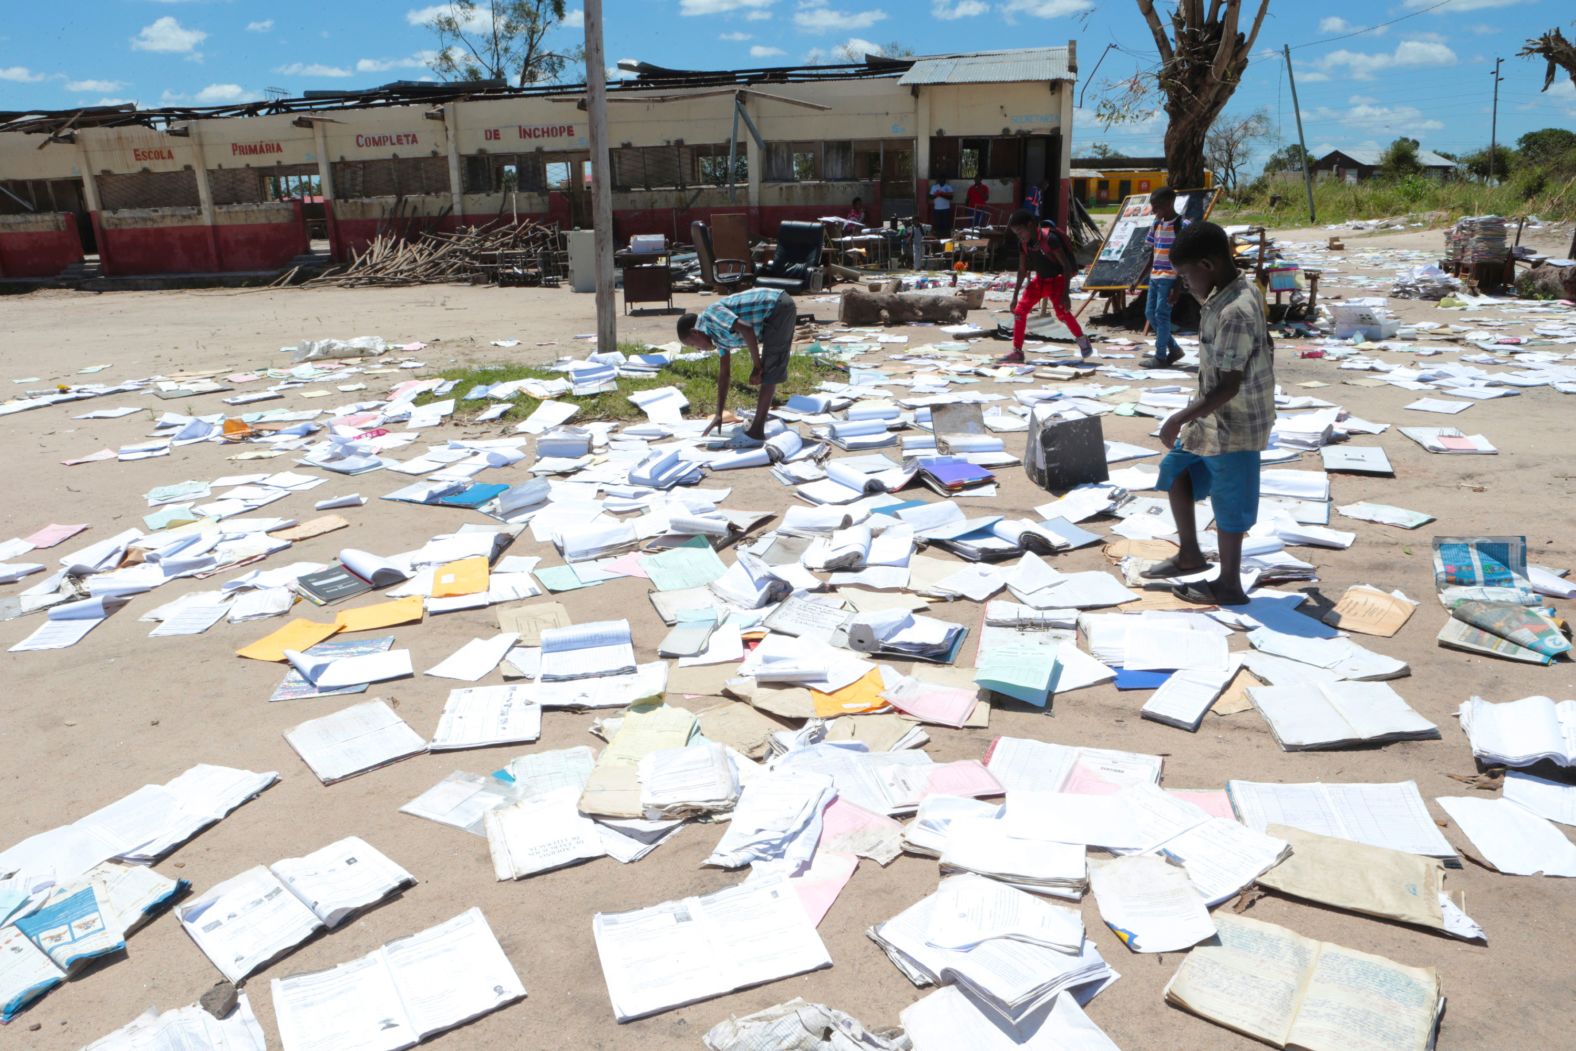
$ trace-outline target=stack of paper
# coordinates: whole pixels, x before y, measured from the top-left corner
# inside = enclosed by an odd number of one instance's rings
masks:
[[[950,909],[946,894],[940,889],[891,919],[871,928],[868,934],[915,985],[957,984],[996,1015],[1011,1020],[1035,1011],[1064,991],[1106,980],[1113,974],[1093,944],[1080,936],[1078,948],[1071,952],[1040,942],[1003,936],[992,931],[1008,931],[1026,921],[1010,910],[1001,916],[991,915],[990,909],[1009,908],[995,899],[982,899],[965,921],[971,921],[981,940],[958,948],[934,944],[938,910]],[[943,911],[944,923],[953,921]]]
[[[494,686],[451,690],[429,748],[434,751],[487,747],[511,743],[534,742],[540,736],[542,707],[530,699],[528,688],[519,686]]]
[[[705,863],[726,868],[735,868],[761,861],[784,859],[802,866],[810,863],[820,836],[822,813],[836,794],[832,778],[821,774],[780,768],[751,780],[741,793],[725,833]]]
[[[1462,729],[1468,736],[1474,756],[1485,763],[1521,767],[1547,760],[1566,767],[1576,766],[1576,699],[1557,703],[1548,697],[1534,696],[1511,702],[1492,703],[1476,696],[1461,705],[1458,714]]]
[[[660,750],[646,754],[639,760],[638,773],[641,784],[641,803],[647,818],[683,818],[731,810],[738,800],[740,789],[739,777],[725,747],[716,743],[704,743],[688,747]]]
[[[389,1051],[414,1046],[428,1037],[484,1015],[527,995],[515,970],[503,952],[480,910],[473,908],[448,921],[383,946],[368,955],[323,971],[272,980],[271,989],[283,1051],[335,1048]]]
[[[1248,688],[1249,698],[1263,716],[1283,749],[1289,751],[1342,747],[1394,741],[1439,739],[1439,728],[1418,714],[1385,682],[1340,682],[1277,686],[1257,686]]]
[[[542,655],[539,678],[545,683],[584,678],[632,674],[636,669],[630,626],[627,620],[597,622],[547,629],[542,632]]]
[[[948,827],[945,850],[940,856],[942,872],[969,872],[992,878],[1032,892],[1076,899],[1082,895],[1087,879],[1084,845],[1017,838],[1013,824],[1002,820],[957,822]]]
[[[1507,798],[1442,797],[1437,800],[1489,864],[1505,874],[1576,877],[1576,845],[1551,822]]]
[[[711,894],[618,914],[597,913],[593,919],[593,933],[615,1017],[621,1023],[748,987],[832,965],[829,954],[794,891],[785,880],[743,884]]]
[[[963,1047],[975,1051],[1119,1051],[1117,1046],[1085,1013],[1074,996],[1057,996],[1048,1004],[1010,1020],[1001,1017],[961,986],[945,986],[902,1011],[900,1019],[915,1051],[955,1051]]]

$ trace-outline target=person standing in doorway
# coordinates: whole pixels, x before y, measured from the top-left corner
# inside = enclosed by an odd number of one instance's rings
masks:
[[[1067,302],[1067,282],[1077,269],[1074,251],[1061,231],[1051,222],[1042,223],[1025,210],[1019,210],[1009,219],[1009,228],[1018,239],[1020,248],[1020,262],[1011,308],[1014,318],[1012,352],[998,360],[998,364],[1015,364],[1024,362],[1023,346],[1029,317],[1034,307],[1044,298],[1050,301],[1057,317],[1076,339],[1081,357],[1088,358],[1093,352],[1092,344],[1080,327]],[[1032,276],[1024,288],[1025,278],[1032,270]]]
[[[786,381],[797,317],[795,301],[780,289],[756,288],[724,297],[709,306],[699,315],[687,312],[677,320],[677,335],[683,344],[706,353],[715,350],[720,356],[717,412],[701,435],[722,427],[731,379],[731,354],[737,349],[747,347],[754,367],[748,382],[760,386],[756,412],[747,427],[739,426],[729,438],[729,445],[738,449],[762,445],[775,387]]]
[[[929,192],[932,209],[932,223],[935,235],[942,240],[951,237],[953,226],[953,204],[954,190],[946,175],[942,174],[931,184]]]
[[[966,204],[971,213],[970,221],[977,227],[985,225],[987,218],[986,207],[989,201],[990,192],[988,187],[984,184],[982,176],[976,175],[973,182],[966,192]]]
[[[1037,219],[1042,215],[1043,195],[1041,188],[1038,184],[1033,184],[1028,187],[1025,196],[1023,210],[1027,211],[1033,218]]]
[[[1162,187],[1151,195],[1150,202],[1154,218],[1145,242],[1150,251],[1149,274],[1146,305],[1146,317],[1156,338],[1154,354],[1140,362],[1145,368],[1164,368],[1181,359],[1184,353],[1172,336],[1171,325],[1172,308],[1181,292],[1171,257],[1172,246],[1180,230],[1190,225],[1189,221],[1179,216],[1175,208],[1176,192],[1169,187]],[[1128,292],[1136,294],[1137,282]]]

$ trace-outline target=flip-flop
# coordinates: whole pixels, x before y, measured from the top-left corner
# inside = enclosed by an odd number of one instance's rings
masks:
[[[1207,581],[1201,581],[1176,586],[1172,590],[1173,594],[1178,598],[1191,604],[1202,606],[1221,606],[1244,605],[1248,603],[1223,602],[1215,596],[1211,583]]]
[[[1189,568],[1178,565],[1176,556],[1158,563],[1151,567],[1140,572],[1140,576],[1147,579],[1162,579],[1174,577],[1191,575],[1207,569],[1211,565],[1207,561],[1198,566]]]

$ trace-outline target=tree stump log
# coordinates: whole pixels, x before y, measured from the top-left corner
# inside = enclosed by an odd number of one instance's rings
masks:
[[[967,320],[968,305],[963,299],[948,295],[873,293],[851,290],[843,293],[840,306],[839,321],[852,325],[899,325],[923,322],[958,324]]]

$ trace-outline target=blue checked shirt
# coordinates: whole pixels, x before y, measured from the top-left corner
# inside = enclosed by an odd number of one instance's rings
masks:
[[[756,288],[726,296],[708,307],[698,316],[695,328],[712,341],[719,354],[726,354],[745,345],[743,339],[733,332],[733,325],[741,320],[754,330],[758,340],[762,338],[766,320],[778,306],[785,293],[778,289]]]

